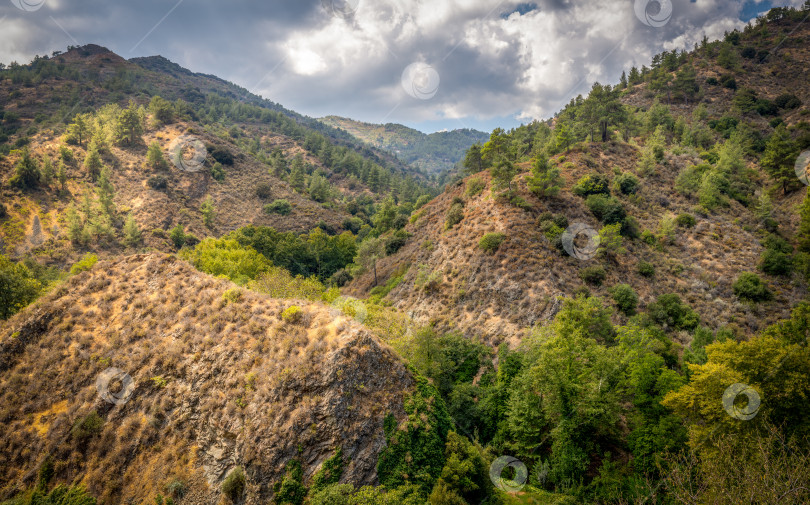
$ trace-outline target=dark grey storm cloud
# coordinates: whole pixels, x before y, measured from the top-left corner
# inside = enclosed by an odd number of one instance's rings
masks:
[[[401,122],[430,131],[443,128],[511,126],[536,118],[549,117],[578,93],[586,93],[594,81],[615,82],[623,69],[649,63],[651,56],[663,50],[690,48],[704,36],[716,39],[771,6],[771,1],[687,0],[543,0],[531,2],[508,0],[319,0],[298,1],[144,0],[136,2],[88,0],[0,0],[0,62],[29,61],[36,54],[48,54],[72,44],[98,43],[125,57],[160,54],[192,70],[218,75],[288,107],[313,116],[337,114],[372,122]],[[801,4],[801,0],[783,0],[772,5]],[[403,87],[403,70],[417,68],[405,75],[410,79]]]

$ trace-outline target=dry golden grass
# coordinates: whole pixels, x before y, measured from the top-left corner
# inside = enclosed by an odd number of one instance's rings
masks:
[[[211,278],[172,256],[141,255],[110,261],[101,260],[93,269],[75,276],[0,327],[0,350],[17,330],[29,343],[20,354],[3,354],[0,360],[12,365],[0,374],[0,421],[7,436],[0,437],[0,482],[0,499],[15,485],[29,486],[46,454],[53,455],[58,481],[70,482],[81,476],[89,491],[106,503],[149,502],[172,477],[198,483],[210,504],[226,471],[239,464],[249,468],[259,497],[267,498],[272,482],[279,477],[287,461],[302,447],[307,475],[339,445],[351,459],[346,476],[359,483],[373,483],[376,475],[376,453],[383,444],[382,419],[388,411],[402,417],[402,394],[412,386],[412,380],[394,351],[349,318],[320,304],[299,300],[279,300],[245,290],[237,300],[224,301],[222,295],[235,286],[227,280]],[[99,372],[115,366],[132,376],[137,388],[124,405],[113,405],[101,399],[94,383]],[[69,435],[73,424],[94,410],[106,421],[99,432],[83,441]],[[295,323],[286,322],[280,314],[293,304],[301,307],[304,316]],[[224,453],[215,448],[226,441]]]

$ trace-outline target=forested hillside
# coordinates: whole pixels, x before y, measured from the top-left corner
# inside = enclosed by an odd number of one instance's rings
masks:
[[[810,91],[807,87],[810,2],[801,9],[779,8],[720,39],[657,55],[647,67],[627,69],[617,84],[596,83],[549,120],[498,130],[463,153],[463,177],[443,188],[341,131],[253,97],[216,78],[192,73],[159,57],[128,61],[93,45],[0,70],[2,119],[0,224],[6,254],[0,257],[0,423],[0,499],[4,505],[125,503],[349,505],[572,504],[802,504],[810,502],[810,422],[805,414],[810,388],[810,190]]]
[[[465,153],[471,145],[484,141],[489,137],[486,133],[466,128],[449,131],[443,131],[427,134],[402,125],[389,123],[382,125],[370,124],[335,116],[328,116],[319,120],[323,123],[345,131],[368,144],[395,154],[401,160],[431,175],[439,175],[454,168],[462,160]]]

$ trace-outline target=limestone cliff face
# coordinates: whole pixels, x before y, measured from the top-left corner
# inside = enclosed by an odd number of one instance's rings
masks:
[[[299,459],[307,479],[340,447],[347,462],[342,480],[360,485],[376,483],[377,456],[384,447],[383,418],[389,413],[403,419],[402,396],[413,387],[413,378],[393,351],[362,326],[321,304],[274,299],[245,290],[235,290],[232,283],[204,275],[172,256],[144,255],[96,264],[0,327],[0,419],[4,430],[0,444],[0,499],[32,485],[42,462],[49,456],[54,464],[56,481],[80,481],[104,503],[140,503],[150,501],[172,480],[182,480],[187,490],[183,503],[218,503],[222,479],[239,465],[248,477],[244,503],[266,503],[290,459]],[[291,305],[303,308],[299,321],[286,321],[280,314]]]

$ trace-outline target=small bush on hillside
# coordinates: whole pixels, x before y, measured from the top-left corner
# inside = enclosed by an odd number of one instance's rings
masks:
[[[794,109],[800,107],[802,104],[801,100],[795,95],[791,93],[786,93],[778,96],[774,101],[775,105],[781,109],[787,109],[785,110]]]
[[[215,162],[209,170],[209,172],[213,179],[222,182],[225,178],[225,172],[223,167],[220,162]]]
[[[481,178],[477,177],[473,177],[468,180],[466,186],[465,195],[468,197],[473,197],[479,195],[485,188],[486,184]]]
[[[573,194],[584,198],[593,195],[610,195],[609,182],[606,176],[599,174],[590,174],[580,179],[572,189]]]
[[[196,269],[215,276],[224,276],[236,283],[242,285],[257,278],[261,274],[270,270],[272,263],[264,256],[251,247],[240,245],[238,241],[233,239],[216,239],[208,237],[192,249],[188,248],[181,250],[179,254],[180,258],[190,262]]]
[[[265,205],[263,209],[265,213],[270,214],[286,215],[290,214],[292,208],[290,203],[285,199],[278,199],[269,204]]]
[[[159,190],[166,189],[168,182],[167,177],[157,174],[159,175],[154,175],[149,177],[147,181],[148,186],[155,190]]]
[[[606,224],[614,224],[622,222],[626,215],[625,211],[620,201],[614,197],[600,194],[595,194],[587,197],[586,204],[596,218]]]
[[[257,184],[255,189],[256,195],[261,199],[266,199],[272,197],[272,187],[269,183],[265,182],[261,182]]]
[[[71,267],[70,272],[73,275],[89,270],[96,264],[98,260],[98,256],[91,253],[87,253],[82,259],[77,262]]]
[[[277,482],[273,487],[275,494],[273,503],[277,505],[302,505],[307,494],[307,490],[303,483],[303,474],[300,462],[296,460],[291,460],[287,465],[285,475],[281,482]]]
[[[606,277],[606,273],[605,269],[601,266],[593,266],[582,269],[579,273],[580,278],[587,283],[593,285],[598,286],[602,284]]]
[[[655,301],[648,306],[648,312],[651,319],[656,323],[677,329],[691,330],[698,326],[699,322],[699,316],[693,309],[683,302],[677,294],[672,293],[659,296]]]
[[[233,303],[238,302],[242,299],[243,295],[242,290],[236,288],[232,288],[225,291],[222,296],[223,300],[229,303]]]
[[[638,269],[637,270],[639,274],[645,277],[653,277],[655,273],[655,268],[651,263],[644,261],[640,261],[638,265]]]
[[[789,276],[793,268],[793,262],[790,255],[780,251],[772,249],[766,249],[761,256],[759,268],[766,274],[778,276]]]
[[[629,195],[634,194],[638,191],[640,184],[639,179],[635,175],[628,173],[623,173],[615,178],[614,182],[617,188],[622,194]]]
[[[71,435],[76,439],[82,442],[100,433],[104,424],[104,419],[99,416],[97,412],[94,410],[85,416],[80,418],[76,421],[71,429]]]
[[[390,236],[385,239],[385,249],[386,255],[392,255],[398,251],[406,244],[410,234],[404,230],[400,229],[391,234]]]
[[[463,205],[459,203],[454,203],[450,208],[447,213],[445,223],[445,229],[447,230],[451,229],[462,220],[464,216],[463,209]]]
[[[223,494],[233,501],[235,501],[239,499],[244,491],[246,480],[244,472],[241,467],[235,467],[228,475],[223,482],[222,489]]]
[[[219,146],[215,146],[209,145],[207,148],[212,158],[217,162],[229,166],[234,164],[234,158],[232,153],[223,147]]]
[[[169,237],[178,249],[183,247],[186,243],[186,236],[184,228],[179,222],[175,227],[171,229],[169,233]]]
[[[743,272],[738,276],[737,280],[733,283],[732,288],[735,295],[742,300],[757,302],[766,301],[772,299],[772,294],[763,281],[755,274],[751,272]]]
[[[686,213],[682,213],[677,216],[676,221],[677,225],[681,227],[690,228],[696,226],[696,221],[695,217],[690,214]]]
[[[506,238],[505,234],[501,233],[486,233],[479,241],[479,246],[483,251],[488,252],[493,252],[497,250]]]
[[[293,305],[282,312],[281,316],[284,321],[288,323],[294,324],[300,322],[303,316],[303,311],[300,306]]]
[[[629,284],[619,284],[610,289],[610,291],[614,301],[620,311],[629,316],[634,314],[639,301],[638,296],[634,289]]]

